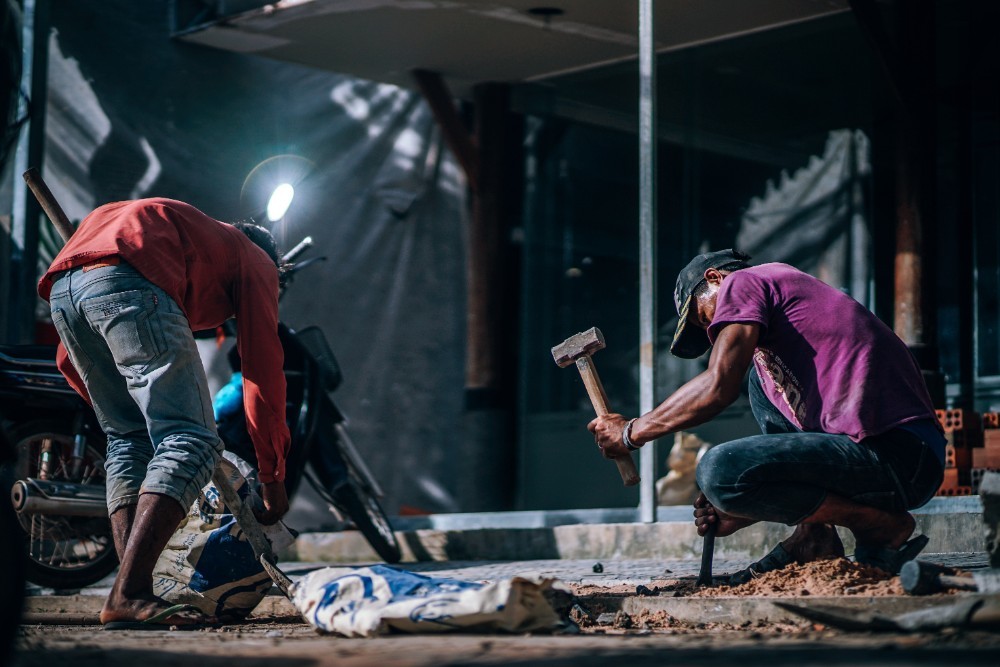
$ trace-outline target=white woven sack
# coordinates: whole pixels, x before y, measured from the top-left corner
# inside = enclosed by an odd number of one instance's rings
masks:
[[[232,516],[225,508],[214,485],[210,482],[203,489],[157,561],[153,573],[154,593],[168,602],[192,604],[208,615],[224,620],[239,620],[249,615],[271,588],[272,581],[254,557],[253,550]],[[257,486],[255,472],[245,461],[226,451],[220,464],[243,500],[256,507],[262,506],[262,501],[254,490]],[[275,551],[286,548],[295,538],[282,521],[270,526],[262,526]]]
[[[532,576],[516,577],[489,583],[430,577],[383,565],[362,568],[326,568],[312,572],[294,584],[292,602],[305,619],[318,630],[350,637],[370,636],[393,630],[407,632],[442,632],[464,629],[483,631],[527,632],[556,629],[563,623],[544,595],[548,589],[561,586],[556,580]]]

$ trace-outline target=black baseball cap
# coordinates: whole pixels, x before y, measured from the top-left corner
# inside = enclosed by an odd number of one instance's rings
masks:
[[[674,292],[674,300],[679,319],[670,349],[671,353],[681,358],[692,359],[699,357],[707,351],[711,346],[707,333],[698,327],[688,325],[688,316],[693,294],[700,284],[705,280],[704,276],[706,269],[733,270],[748,268],[750,256],[735,249],[728,249],[705,253],[697,256],[679,273]]]

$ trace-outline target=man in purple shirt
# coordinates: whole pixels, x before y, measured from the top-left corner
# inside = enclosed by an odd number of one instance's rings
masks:
[[[751,267],[745,254],[726,249],[697,256],[679,275],[674,297],[680,318],[670,351],[678,357],[695,358],[712,348],[708,367],[649,413],[630,420],[616,413],[597,418],[588,425],[606,457],[619,457],[658,437],[707,422],[737,398],[748,366],[750,405],[763,434],[721,444],[708,451],[698,465],[697,477],[702,494],[695,503],[695,523],[701,536],[714,526],[720,537],[762,520],[795,525],[795,531],[762,559],[729,577],[732,586],[788,564],[845,555],[835,526],[847,527],[856,538],[855,560],[896,574],[904,562],[915,557],[928,541],[924,535],[911,538],[916,523],[909,510],[922,506],[933,496],[943,479],[944,443],[921,372],[905,344],[868,310],[842,292],[790,266],[777,263]]]

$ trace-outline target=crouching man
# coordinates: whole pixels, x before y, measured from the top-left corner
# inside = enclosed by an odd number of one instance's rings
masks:
[[[760,520],[795,525],[794,532],[764,557],[731,576],[730,583],[737,586],[758,575],[791,564],[845,555],[835,525],[850,529],[856,540],[855,560],[895,574],[927,544],[926,536],[912,536],[916,523],[909,510],[922,506],[933,496],[942,482],[945,443],[919,368],[903,342],[866,308],[840,291],[788,265],[777,263],[749,266],[747,255],[728,249],[697,256],[680,272],[673,297],[680,317],[670,352],[682,358],[696,358],[711,349],[708,367],[653,410],[632,420],[613,413],[588,424],[606,458],[620,457],[654,439],[709,421],[737,398],[748,367],[750,404],[763,434],[721,444],[708,451],[696,468],[702,495],[695,501],[695,520],[700,536],[715,525],[718,537],[729,535]]]

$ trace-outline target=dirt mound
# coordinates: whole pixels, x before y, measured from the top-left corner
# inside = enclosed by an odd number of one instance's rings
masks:
[[[859,595],[871,597],[904,595],[899,579],[875,567],[855,563],[843,558],[813,561],[800,565],[794,564],[782,569],[766,573],[740,586],[721,586],[710,589],[700,589],[689,594],[693,597],[746,596],[775,597],[823,596]]]
[[[605,587],[592,585],[570,585],[575,595],[581,597],[608,595],[645,595],[679,597],[782,597],[855,595],[872,597],[904,595],[899,579],[877,568],[852,562],[843,558],[816,561],[800,565],[794,564],[780,570],[766,573],[741,586],[732,587],[723,585],[707,588],[699,587],[693,578],[676,579],[655,581],[647,586],[620,584]]]

